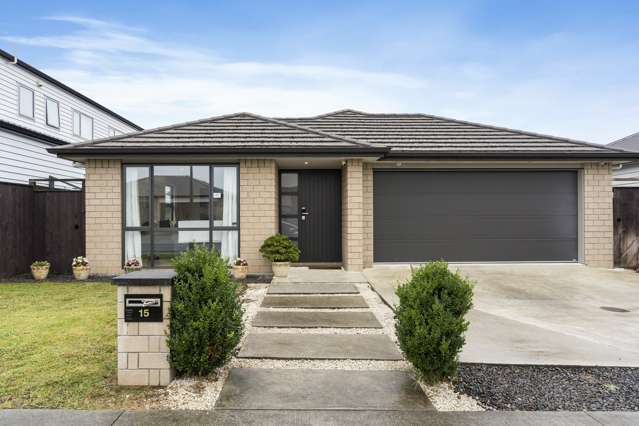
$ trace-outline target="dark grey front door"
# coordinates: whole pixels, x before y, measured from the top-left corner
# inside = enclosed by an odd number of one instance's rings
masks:
[[[375,171],[374,176],[374,261],[379,262],[422,262],[428,260],[443,259],[447,261],[576,261],[578,250],[578,184],[577,171]]]
[[[341,262],[341,170],[306,170],[304,171],[282,171],[280,175],[280,231],[298,243],[301,253],[300,262]]]

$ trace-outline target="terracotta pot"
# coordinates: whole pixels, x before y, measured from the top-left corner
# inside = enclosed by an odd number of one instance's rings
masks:
[[[39,267],[35,266],[31,266],[31,271],[34,278],[34,279],[39,281],[44,280],[47,278],[49,271],[49,267],[47,266],[41,266]]]
[[[79,266],[77,267],[73,267],[73,273],[76,280],[87,280],[89,276],[90,271],[90,267],[88,266]]]
[[[232,267],[232,274],[235,280],[242,280],[246,278],[248,273],[248,266],[244,266],[234,265]]]
[[[288,276],[289,266],[290,268],[290,262],[272,262],[272,269],[275,277],[277,277],[284,278]]]

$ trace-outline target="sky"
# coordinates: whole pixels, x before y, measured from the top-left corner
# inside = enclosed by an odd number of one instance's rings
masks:
[[[277,117],[308,116],[346,108],[387,113],[419,112],[606,144],[639,130],[639,1],[476,0],[462,1],[240,1],[73,1],[4,0],[0,20],[0,47],[138,124],[146,128],[241,111]]]

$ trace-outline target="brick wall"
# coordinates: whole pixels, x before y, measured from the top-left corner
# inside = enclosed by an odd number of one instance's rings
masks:
[[[607,164],[603,165],[596,163],[584,165],[584,174],[584,262],[589,266],[609,268],[613,267],[613,199],[611,166]]]
[[[364,239],[363,244],[363,268],[369,268],[373,266],[373,196],[373,169],[371,163],[364,163],[363,168],[363,212],[364,224],[363,235]]]
[[[342,171],[342,249],[343,265],[346,270],[361,271],[364,265],[364,224],[363,169],[363,164],[362,160],[352,159],[347,161]]]
[[[86,164],[85,186],[86,254],[91,264],[91,273],[107,275],[121,272],[122,263],[121,257],[121,165],[119,160],[88,160]]]
[[[268,237],[275,234],[279,231],[278,220],[278,170],[274,160],[241,160],[240,165],[240,247],[241,257],[247,259],[249,266],[249,273],[272,273],[270,263],[260,255],[259,248],[264,240]]]

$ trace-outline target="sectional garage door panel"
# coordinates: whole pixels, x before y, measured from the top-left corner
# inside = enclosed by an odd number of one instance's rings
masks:
[[[577,171],[374,171],[374,256],[376,262],[422,262],[426,260],[443,259],[453,262],[466,261],[576,261],[578,249],[578,224]]]

